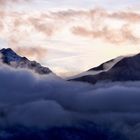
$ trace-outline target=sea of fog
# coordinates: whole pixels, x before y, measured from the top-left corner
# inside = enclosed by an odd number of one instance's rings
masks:
[[[99,83],[95,85],[91,85],[87,83],[77,82],[69,82],[62,79],[52,74],[41,76],[34,73],[28,70],[18,69],[13,69],[4,65],[0,67],[0,140],[26,140],[30,139],[37,140],[102,140],[140,140],[140,82],[127,82]]]

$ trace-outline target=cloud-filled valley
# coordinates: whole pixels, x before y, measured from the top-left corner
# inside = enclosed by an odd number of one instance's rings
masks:
[[[140,119],[140,94],[139,89],[140,82],[123,82],[123,86],[121,82],[107,83],[109,84],[101,83],[97,84],[93,86],[89,84],[77,82],[68,82],[59,78],[54,75],[49,75],[41,76],[24,69],[13,69],[9,67],[2,64],[0,68],[0,120],[0,124],[1,128],[9,127],[19,125],[28,127],[43,128],[58,127],[73,126],[73,127],[79,124],[79,122],[88,122],[95,123],[104,127],[108,126],[117,133],[118,131],[128,139],[131,139],[132,136],[134,140],[138,140],[140,137],[139,133],[140,129],[139,125]]]

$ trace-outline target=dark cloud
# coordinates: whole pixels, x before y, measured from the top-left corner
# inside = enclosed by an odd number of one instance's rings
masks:
[[[104,83],[98,84],[94,86],[83,83],[67,82],[54,76],[55,75],[40,76],[33,73],[31,71],[18,69],[19,70],[12,69],[6,66],[1,65],[0,72],[0,115],[0,126],[11,126],[19,124],[25,126],[32,127],[30,126],[39,127],[59,126],[72,125],[76,125],[76,122],[83,121],[88,121],[102,125],[106,126],[108,124],[112,130],[120,131],[124,135],[130,139],[133,137],[134,140],[138,140],[140,137],[139,133],[140,131],[139,122],[140,124],[140,87],[140,82],[113,83]]]

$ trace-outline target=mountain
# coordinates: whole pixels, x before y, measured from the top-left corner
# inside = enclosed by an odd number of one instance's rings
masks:
[[[6,48],[8,49],[1,49],[0,51],[1,57],[0,61],[1,59],[2,63],[6,64],[15,68],[26,68],[32,70],[37,73],[40,74],[48,74],[53,72],[49,69],[49,68],[41,66],[40,64],[35,61],[31,61],[26,58],[27,57],[22,57],[15,53],[11,48]]]
[[[113,60],[109,61],[105,63],[104,63],[98,67],[90,69],[90,70],[81,74],[81,77],[80,75],[70,80],[75,81],[87,82],[93,84],[94,84],[98,82],[105,82],[126,81],[139,81],[140,79],[140,54],[138,54],[136,55],[122,58],[122,57],[119,59],[117,58]],[[104,66],[108,66],[107,70],[106,68],[105,70]],[[109,67],[110,65],[110,69]]]

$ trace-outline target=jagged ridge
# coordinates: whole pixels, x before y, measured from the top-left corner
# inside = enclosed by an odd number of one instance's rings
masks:
[[[90,83],[94,84],[98,82],[109,81],[109,82],[112,81],[139,81],[140,79],[140,54],[137,54],[137,55],[129,57],[126,57],[121,60],[115,64],[112,68],[107,71],[104,71],[98,74],[94,75],[91,74],[83,76],[73,79],[71,80],[77,81],[81,81]],[[99,66],[99,69],[98,67],[91,69],[90,68],[90,72],[92,70],[101,70],[104,64],[108,63],[107,62]]]
[[[0,50],[1,56],[2,54],[1,60],[3,63],[11,66],[15,68],[25,68],[30,69],[39,74],[48,74],[53,72],[49,69],[49,68],[41,66],[40,64],[35,61],[31,61],[26,58],[27,57],[22,57],[15,53],[11,48],[6,48],[8,49],[2,49]]]

